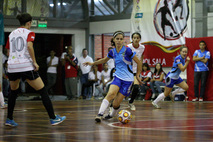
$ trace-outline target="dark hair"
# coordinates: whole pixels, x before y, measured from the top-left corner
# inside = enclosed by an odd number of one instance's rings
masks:
[[[16,19],[18,19],[20,23],[21,26],[24,26],[27,22],[32,21],[32,16],[30,14],[26,13],[22,13],[22,14],[17,15]]]
[[[158,74],[162,72],[163,71],[164,72],[162,68],[162,67],[161,63],[157,63],[155,66],[154,74],[155,72],[155,74],[158,73]],[[157,72],[156,66],[159,64],[160,66],[160,70]]]
[[[181,52],[184,48],[187,48],[188,51],[188,47],[184,46],[181,46],[180,49]]]
[[[143,66],[147,67],[147,70],[150,70],[150,68],[148,64],[147,63],[143,63],[142,66],[142,71],[144,71],[143,68]]]
[[[115,69],[116,68],[112,68],[110,74],[110,78],[113,79],[113,72]]]
[[[108,53],[112,48],[113,50],[113,47],[109,47],[108,49]]]
[[[82,51],[82,53],[86,50],[88,49],[84,48]]]
[[[113,40],[115,38],[111,38],[111,42],[110,40],[111,44],[111,46],[115,46],[115,44]]]
[[[133,37],[135,34],[139,36],[141,40],[141,34],[137,32],[134,32],[131,36],[132,40],[133,38]]]
[[[200,40],[200,43],[204,43],[206,46],[206,42],[202,40],[201,42]]]

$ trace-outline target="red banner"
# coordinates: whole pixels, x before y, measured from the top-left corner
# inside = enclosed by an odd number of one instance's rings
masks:
[[[186,46],[189,48],[188,55],[190,58],[191,59],[187,69],[187,84],[189,85],[189,89],[187,93],[190,101],[191,100],[194,98],[194,68],[195,62],[192,60],[195,50],[200,49],[199,46],[199,42],[202,40],[206,42],[207,46],[207,50],[210,52],[211,56],[210,60],[209,61],[209,72],[207,81],[205,91],[204,100],[207,101],[213,101],[213,94],[212,96],[213,88],[213,57],[212,59],[213,51],[213,37],[205,37],[201,38],[186,38]]]
[[[181,46],[172,46],[166,47],[154,42],[150,43],[141,43],[145,45],[144,61],[142,62],[148,63],[150,67],[154,67],[156,63],[161,63],[163,67],[172,67],[173,62],[175,57],[177,56],[179,52],[179,47]]]

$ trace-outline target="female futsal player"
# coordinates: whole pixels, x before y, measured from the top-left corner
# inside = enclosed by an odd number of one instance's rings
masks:
[[[101,122],[101,119],[111,100],[113,100],[113,107],[112,111],[104,118],[107,119],[112,118],[119,108],[122,101],[126,96],[129,96],[131,88],[132,85],[134,80],[134,76],[132,70],[132,58],[137,64],[137,72],[136,77],[138,80],[140,84],[141,82],[139,77],[141,70],[141,63],[139,59],[134,55],[137,54],[130,49],[130,48],[126,47],[123,45],[124,39],[124,34],[122,31],[118,31],[113,34],[113,39],[115,46],[108,54],[107,57],[104,58],[100,60],[93,62],[94,63],[88,62],[83,63],[86,65],[94,65],[106,63],[109,59],[114,59],[115,61],[115,68],[116,70],[114,74],[114,78],[112,83],[111,84],[108,92],[106,97],[103,100],[99,110],[98,114],[95,119],[96,122]]]
[[[188,86],[185,81],[184,82],[180,76],[179,78],[180,73],[185,71],[189,63],[190,59],[188,56],[187,58],[188,48],[184,46],[183,45],[180,49],[180,55],[177,56],[174,61],[172,69],[167,75],[165,81],[166,81],[166,85],[164,91],[164,93],[161,93],[152,103],[156,108],[160,108],[160,106],[158,104],[159,102],[169,95],[172,90],[174,85],[181,87],[172,92],[171,100],[172,99],[173,99],[175,94],[180,93],[187,91],[189,87]],[[187,60],[186,62],[184,61]]]
[[[45,86],[38,73],[39,67],[36,61],[34,53],[33,42],[35,38],[35,33],[29,30],[31,26],[32,20],[32,19],[31,15],[27,13],[24,13],[17,16],[18,21],[19,20],[21,27],[11,32],[8,39],[6,47],[8,50],[9,57],[8,62],[8,76],[10,81],[11,93],[11,94],[8,100],[8,112],[7,119],[5,125],[9,126],[14,127],[18,125],[13,119],[13,113],[17,97],[20,80],[21,78],[27,81],[29,85],[35,89],[37,91],[38,91],[41,96],[43,104],[45,107],[48,113],[50,119],[51,125],[56,125],[64,121],[67,118],[64,116],[60,117],[59,115],[55,115],[54,112],[53,108],[52,103],[47,93]]]
[[[136,56],[141,60],[141,63],[143,63],[143,55],[145,48],[145,46],[141,44],[138,43],[141,41],[141,37],[140,33],[136,32],[131,35],[132,41],[132,43],[127,45],[127,47],[131,48],[133,52],[136,52]],[[135,105],[133,103],[139,91],[139,83],[136,77],[137,68],[137,64],[134,60],[133,63],[133,67],[134,79],[134,83],[132,92],[130,102],[129,100],[129,105],[131,110],[135,111],[136,109]]]

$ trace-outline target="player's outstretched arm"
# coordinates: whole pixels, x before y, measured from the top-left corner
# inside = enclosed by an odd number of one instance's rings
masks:
[[[190,60],[189,56],[185,59],[187,60],[184,66],[182,64],[178,64],[179,69],[183,72],[184,72],[188,65]]]
[[[82,64],[84,65],[88,66],[87,65],[93,66],[91,65],[96,65],[106,63],[109,59],[110,58],[106,57],[104,58],[103,58],[99,60],[92,63],[93,62],[86,62]]]

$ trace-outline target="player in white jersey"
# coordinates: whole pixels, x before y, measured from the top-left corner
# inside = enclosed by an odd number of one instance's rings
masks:
[[[45,86],[38,73],[39,67],[37,63],[35,58],[33,44],[35,37],[35,33],[29,30],[31,26],[32,20],[32,19],[31,15],[27,13],[24,13],[17,16],[18,21],[19,20],[21,27],[11,32],[8,39],[6,47],[8,51],[9,56],[8,63],[8,76],[10,81],[11,93],[8,100],[8,112],[7,119],[5,125],[9,126],[14,127],[18,125],[13,119],[13,113],[16,101],[17,96],[19,92],[19,87],[20,79],[26,80],[30,86],[34,88],[37,92],[38,91],[41,96],[43,104],[45,107],[48,113],[50,119],[51,125],[56,125],[62,122],[67,118],[64,116],[55,115],[54,112],[53,108],[52,103],[47,93]]]
[[[134,32],[136,33],[133,33],[131,37],[132,39],[132,43],[128,45],[127,46],[132,49],[133,52],[137,52],[136,53],[137,58],[141,60],[141,63],[143,63],[143,56],[145,48],[145,46],[139,43],[141,41],[141,37],[140,33]],[[137,68],[137,64],[134,60],[133,63],[133,67],[134,79],[134,83],[132,92],[131,99],[129,102],[130,109],[132,110],[136,110],[136,108],[133,104],[134,101],[139,91],[139,83],[136,77]]]

